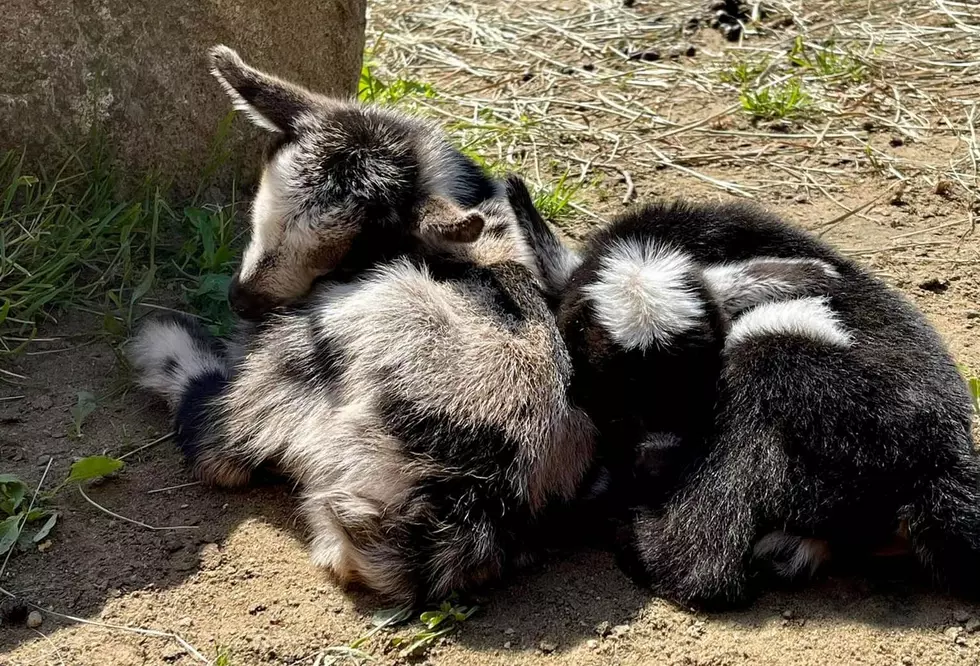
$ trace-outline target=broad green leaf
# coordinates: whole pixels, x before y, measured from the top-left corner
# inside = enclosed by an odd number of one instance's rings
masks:
[[[429,629],[435,628],[449,617],[449,614],[441,610],[437,611],[428,611],[421,614],[420,619]]]
[[[153,285],[156,273],[156,266],[150,266],[138,285],[134,289],[130,301],[131,305],[139,303],[144,296],[149,292]]]
[[[79,482],[105,476],[110,474],[120,469],[124,466],[124,461],[107,456],[98,455],[84,458],[76,462],[72,465],[70,474],[65,483]]]
[[[56,523],[59,515],[57,512],[53,512],[48,519],[34,535],[33,534],[32,541],[37,544],[47,537]]]
[[[109,313],[105,313],[103,321],[103,329],[108,333],[115,336],[121,336],[125,334],[125,329],[122,323],[111,314]]]
[[[97,407],[95,395],[88,391],[79,391],[77,394],[77,401],[75,406],[71,410],[71,415],[73,420],[74,434],[78,437],[82,436],[81,428],[84,421]]]
[[[21,527],[21,516],[18,515],[9,517],[0,523],[0,555],[5,555],[17,542],[20,535]]]
[[[27,486],[13,475],[2,475],[0,478],[0,512],[7,515],[14,515],[26,496],[27,492]]]

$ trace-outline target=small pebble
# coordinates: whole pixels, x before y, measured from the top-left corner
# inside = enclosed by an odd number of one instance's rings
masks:
[[[660,60],[661,55],[659,51],[655,50],[648,50],[646,51],[639,51],[630,54],[629,59],[633,61],[637,61],[642,60],[642,61],[651,62]]]
[[[26,621],[27,627],[34,629],[40,627],[43,622],[43,617],[41,613],[35,610],[30,612],[28,616]]]
[[[932,278],[921,283],[917,286],[921,289],[937,294],[941,294],[948,290],[949,286],[948,280],[937,278]],[[954,614],[954,619],[956,618],[956,614]]]
[[[539,644],[539,648],[544,654],[549,654],[555,651],[558,647],[556,643],[548,641],[541,641]]]
[[[951,626],[944,631],[944,635],[948,638],[954,640],[959,637],[963,630],[960,626]]]
[[[903,138],[899,136],[895,136],[890,139],[889,144],[892,147],[899,147],[904,146],[905,142]]]
[[[534,78],[534,73],[532,72],[525,72],[522,76],[522,82],[527,82]]]
[[[583,66],[583,70],[588,71],[590,72],[595,70],[595,65],[592,63],[585,63]]]
[[[506,649],[511,649],[512,645],[512,642],[510,641],[506,641],[503,646]]]
[[[784,610],[782,613],[782,617],[787,620],[792,620],[795,616],[795,615],[794,611],[790,610]]]
[[[965,626],[965,630],[970,633],[975,633],[980,630],[980,621],[976,618],[971,618],[966,621]]]
[[[955,622],[962,624],[968,621],[971,617],[969,612],[963,609],[958,609],[953,612],[953,618]]]
[[[627,624],[612,626],[611,635],[614,638],[618,638],[625,635],[629,632],[631,627]]]
[[[690,44],[685,51],[685,55],[688,57],[695,57],[697,54],[697,50],[695,46],[691,45]]]
[[[598,648],[599,642],[595,639],[589,639],[586,643],[587,647],[592,650],[594,650]]]
[[[504,634],[507,635],[513,635],[516,631],[512,628],[509,627],[504,630]]]

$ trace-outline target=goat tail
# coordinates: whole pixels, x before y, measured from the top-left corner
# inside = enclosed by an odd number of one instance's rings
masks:
[[[169,314],[165,316],[156,317],[144,324],[128,346],[128,358],[135,372],[138,385],[164,398],[172,410],[176,411],[192,387],[201,382],[210,383],[223,382],[230,373],[227,361],[218,343],[198,321],[186,315],[178,314]]]

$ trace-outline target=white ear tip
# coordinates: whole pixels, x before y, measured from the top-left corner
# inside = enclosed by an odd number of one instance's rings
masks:
[[[244,62],[236,51],[224,45],[219,44],[208,50],[208,57],[212,72],[217,75],[222,74],[231,68],[239,68],[244,67]]]

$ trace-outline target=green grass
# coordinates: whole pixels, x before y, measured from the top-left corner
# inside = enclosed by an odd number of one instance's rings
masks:
[[[556,182],[534,188],[532,193],[534,204],[537,209],[546,220],[557,224],[574,213],[574,209],[571,205],[582,186],[581,182],[569,181],[569,173],[565,172]]]
[[[121,195],[104,140],[93,138],[89,145],[75,153],[54,174],[46,175],[25,171],[21,154],[12,151],[0,154],[0,356],[21,352],[35,335],[39,324],[65,309],[75,307],[105,314],[103,333],[122,337],[132,325],[137,307],[153,288],[163,284],[182,293],[184,303],[204,316],[217,332],[227,330],[231,320],[224,296],[235,252],[235,202],[228,206],[199,206],[192,200],[180,206],[162,196],[163,187],[148,182],[127,197]]]
[[[361,102],[385,105],[398,105],[412,102],[420,98],[434,98],[437,94],[433,86],[427,83],[415,80],[398,78],[388,81],[383,80],[376,72],[378,65],[373,56],[374,47],[365,52],[358,88],[358,98]]]
[[[742,109],[757,119],[764,120],[798,119],[809,115],[814,109],[814,100],[804,88],[800,78],[794,77],[781,84],[774,85],[756,90],[743,90],[740,95],[740,101]]]
[[[859,82],[865,80],[869,74],[868,68],[864,63],[849,52],[839,49],[833,41],[828,41],[817,47],[807,46],[804,42],[802,36],[798,36],[789,54],[788,58],[791,65],[806,70],[820,77],[838,79],[848,82]]]
[[[723,70],[718,73],[718,78],[723,82],[737,85],[741,88],[745,88],[754,83],[768,70],[768,61],[752,62],[741,60],[732,63],[731,67]]]
[[[418,617],[419,625],[411,626],[408,631],[388,638],[384,643],[388,650],[397,650],[397,657],[401,660],[421,660],[439,640],[454,634],[461,630],[463,623],[479,610],[478,606],[467,606],[461,604],[453,597],[441,603],[439,607],[422,612]],[[372,618],[372,629],[348,645],[336,645],[325,648],[320,655],[324,666],[345,663],[360,664],[377,661],[376,657],[362,649],[370,640],[383,631],[390,630],[411,620],[415,616],[412,608],[404,607],[380,610]]]

